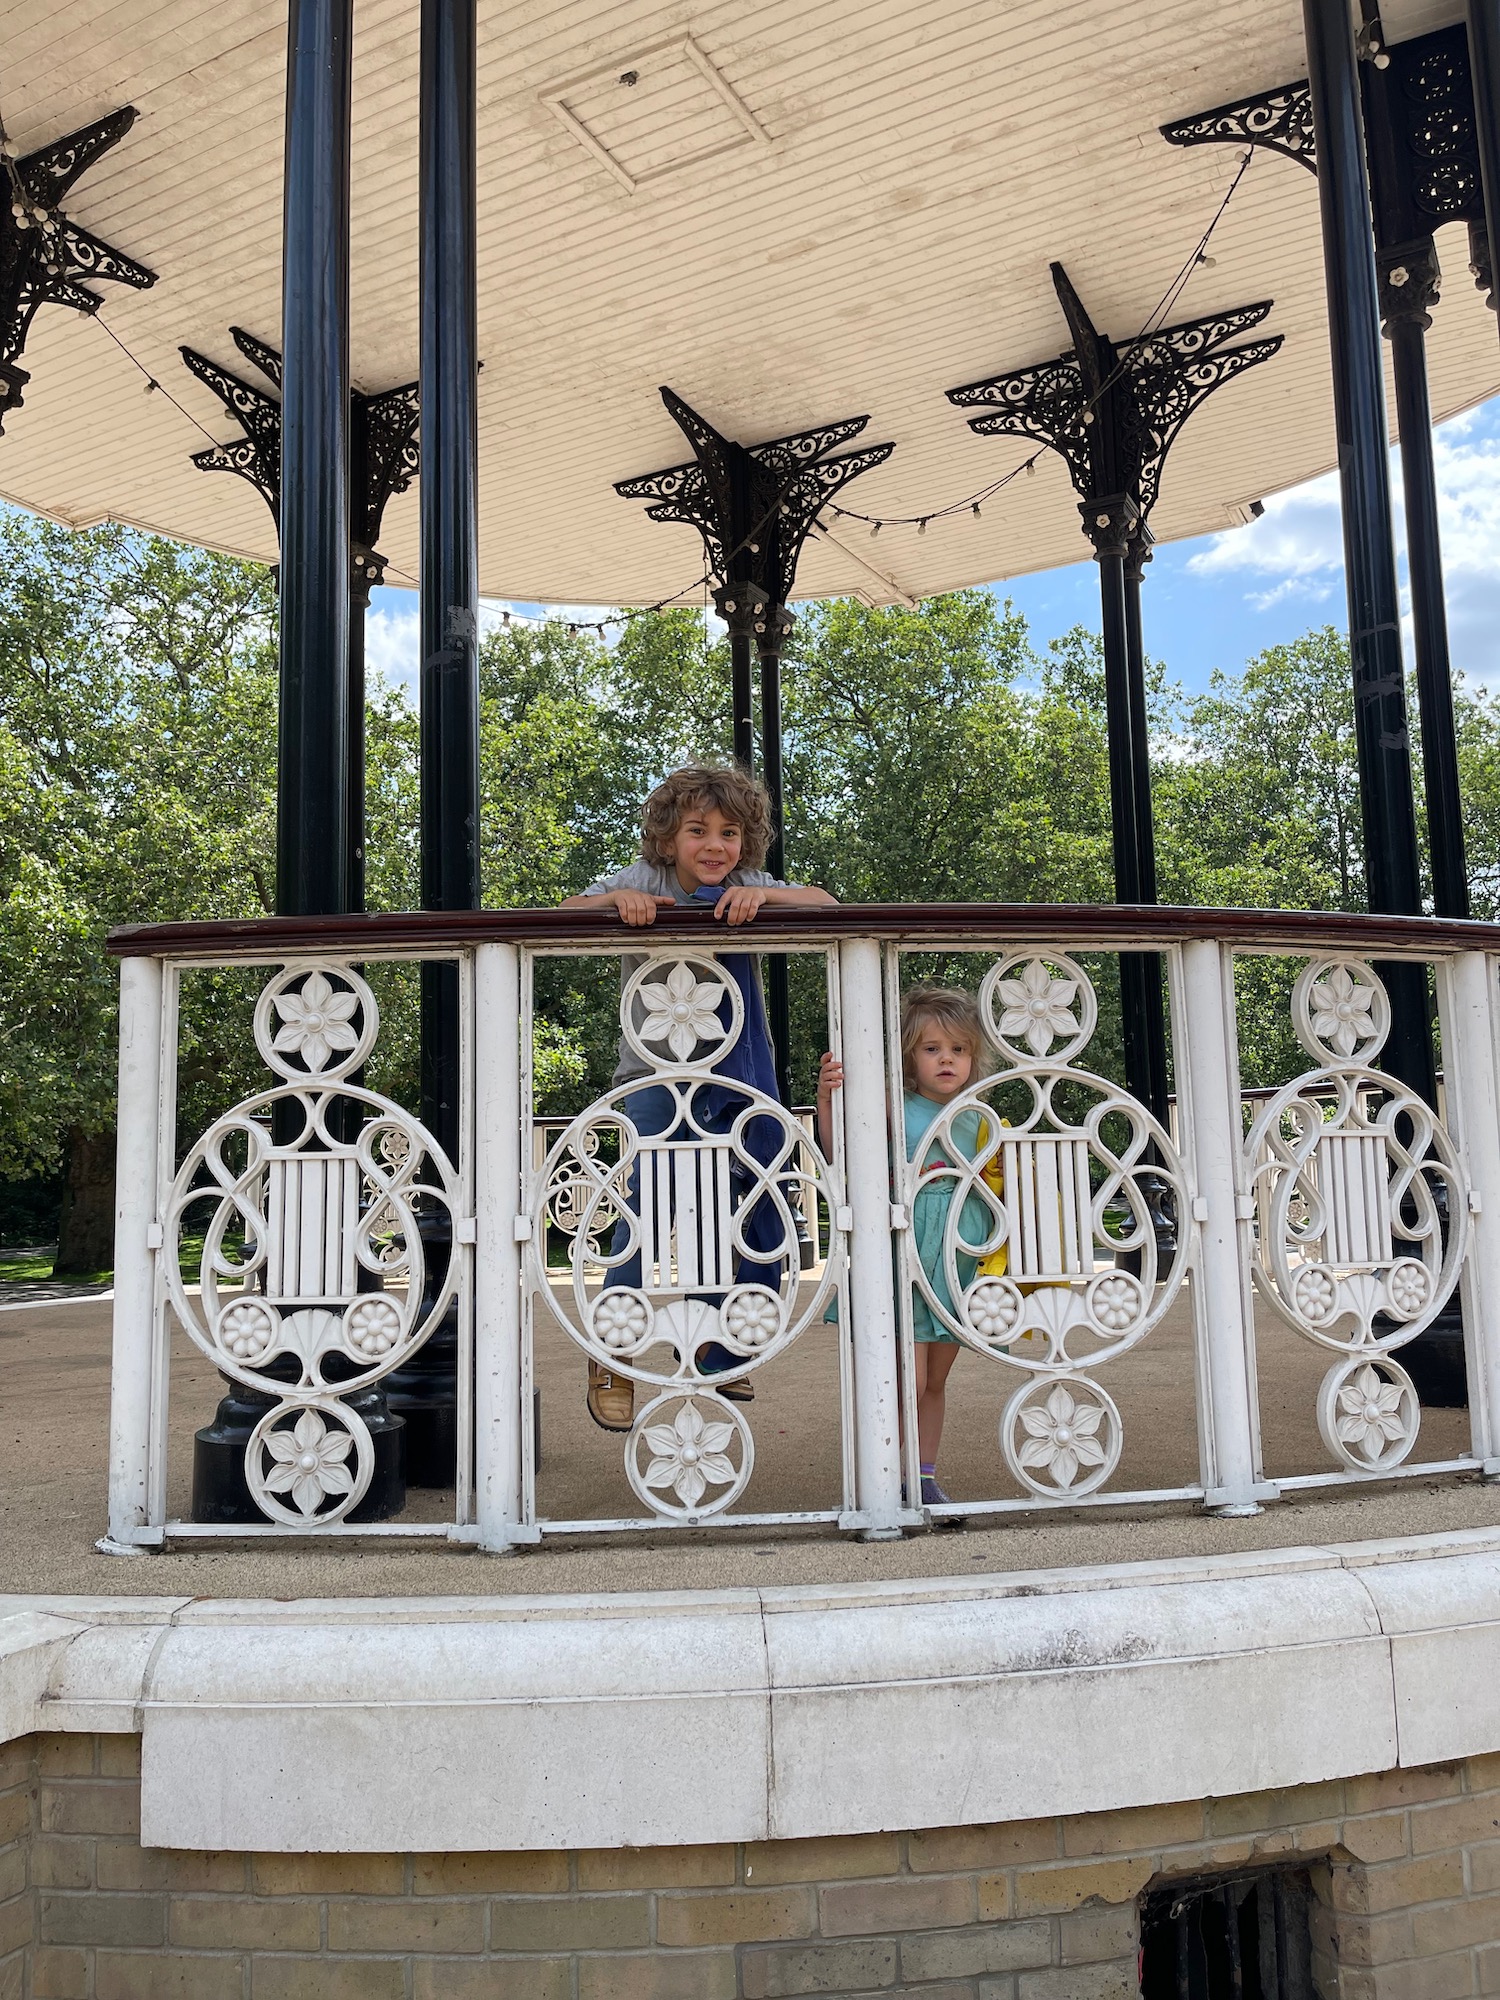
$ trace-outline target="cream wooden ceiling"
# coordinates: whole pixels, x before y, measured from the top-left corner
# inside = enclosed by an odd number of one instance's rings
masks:
[[[1159,124],[1304,73],[1297,0],[1102,0],[480,0],[479,168],[481,572],[486,595],[549,602],[653,602],[691,583],[703,566],[692,529],[652,524],[611,486],[688,456],[656,393],[665,382],[743,442],[868,412],[867,441],[894,440],[896,455],[841,496],[849,507],[885,516],[927,514],[979,488],[1028,455],[1020,440],[974,438],[944,390],[1057,355],[1069,344],[1047,271],[1060,258],[1101,329],[1121,339],[1139,330],[1213,214],[1239,160],[1231,147],[1168,148]],[[238,432],[176,355],[188,343],[244,374],[228,325],[278,341],[285,7],[260,0],[0,0],[0,113],[26,149],[129,102],[140,109],[135,129],[73,189],[68,213],[160,274],[146,294],[106,285],[102,320],[217,440]],[[1213,397],[1174,446],[1152,526],[1162,540],[1228,527],[1246,503],[1326,469],[1335,459],[1315,181],[1293,162],[1257,155],[1175,313],[1181,319],[1270,296],[1284,351]],[[248,485],[189,464],[205,438],[143,380],[101,326],[61,308],[45,308],[23,359],[33,378],[0,443],[0,494],[78,525],[109,517],[268,560],[276,554],[269,515]],[[356,0],[352,340],[356,383],[373,392],[416,375],[417,0]],[[1077,560],[1088,553],[1063,466],[1052,458],[972,516],[881,533],[843,523],[835,542],[808,542],[797,594],[917,595]],[[1468,275],[1461,230],[1439,239],[1448,282],[1429,345],[1434,410],[1447,415],[1500,388],[1500,338]],[[381,542],[397,582],[417,576],[416,493],[392,503]],[[1410,0],[1384,11],[1395,41],[1456,18],[1457,7]]]

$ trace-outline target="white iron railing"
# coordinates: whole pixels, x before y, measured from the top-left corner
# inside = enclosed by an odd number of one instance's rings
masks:
[[[801,1118],[724,1069],[744,1031],[745,995],[711,919],[671,914],[644,940],[606,913],[532,912],[186,926],[123,933],[110,1542],[125,1549],[195,1534],[437,1534],[499,1550],[563,1532],[819,1522],[882,1537],[938,1516],[1185,1500],[1245,1512],[1291,1487],[1456,1470],[1500,1472],[1499,929],[1454,923],[1248,913],[971,907],[776,912],[752,942],[820,959],[826,972],[827,1040],[846,1076],[828,1158]],[[449,1519],[351,1521],[370,1485],[375,1453],[359,1403],[456,1315],[459,1451]],[[452,1160],[411,1113],[361,1082],[382,1028],[365,969],[382,961],[459,962],[462,1135]],[[892,1160],[902,1084],[897,1031],[906,951],[967,955],[995,1062],[932,1121],[910,1161]],[[1005,1384],[992,1494],[920,1509],[912,1380],[914,1301]],[[530,1418],[539,1352],[562,1340],[635,1388],[613,1482],[623,1506],[545,1512]],[[259,1525],[208,1530],[170,1517],[171,1353],[184,1336],[226,1379],[268,1400],[245,1446],[244,1479]],[[540,960],[566,953],[612,982],[631,953],[619,1014],[633,1074],[567,1119],[537,1117],[531,1069],[533,981]],[[268,1079],[199,1134],[178,1136],[176,1075],[179,986],[196,969],[266,967],[250,1027]],[[1099,1010],[1087,955],[1147,948],[1164,955],[1177,1089],[1171,1130],[1090,1064]],[[1120,1491],[1122,1370],[1173,1314],[1190,1316],[1197,1475]],[[789,1508],[757,1482],[752,1394],[797,1342],[835,1349],[830,1406],[795,1412],[839,1470],[826,1505]],[[1326,1468],[1267,1479],[1261,1453],[1255,1301],[1329,1360],[1314,1399]],[[1237,1071],[1234,967],[1244,952],[1300,957],[1290,1019],[1310,1067],[1247,1104]],[[1421,958],[1436,968],[1448,1124],[1378,1066],[1390,1008],[1370,958]],[[1467,1450],[1419,1459],[1420,1403],[1399,1351],[1431,1324],[1458,1286],[1470,1391]],[[205,1240],[184,1276],[181,1239],[198,1222]],[[818,1253],[804,1270],[797,1225]]]

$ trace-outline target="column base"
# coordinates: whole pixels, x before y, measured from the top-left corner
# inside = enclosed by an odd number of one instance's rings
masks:
[[[234,1384],[217,1407],[213,1420],[195,1433],[191,1517],[194,1523],[231,1527],[264,1523],[266,1518],[249,1493],[245,1477],[245,1455],[253,1429],[272,1405],[270,1399]],[[369,1428],[374,1448],[374,1468],[369,1490],[347,1518],[352,1523],[379,1521],[397,1516],[406,1506],[406,1428],[400,1416],[391,1413],[382,1389],[374,1388],[345,1398]]]

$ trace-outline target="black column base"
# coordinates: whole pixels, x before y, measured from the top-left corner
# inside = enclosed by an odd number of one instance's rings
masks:
[[[457,1301],[453,1301],[422,1347],[386,1379],[384,1388],[389,1408],[406,1423],[406,1478],[411,1487],[443,1489],[456,1485],[458,1441],[457,1392],[459,1330]],[[446,1213],[419,1216],[418,1227],[424,1250],[424,1292],[418,1323],[423,1323],[445,1278],[452,1250],[451,1225]]]
[[[272,1399],[234,1383],[218,1405],[212,1422],[195,1433],[191,1519],[198,1524],[232,1526],[262,1523],[267,1519],[249,1493],[244,1471],[245,1455],[253,1429],[273,1406]],[[389,1519],[401,1513],[406,1503],[405,1424],[390,1411],[381,1387],[353,1393],[344,1399],[369,1428],[375,1453],[371,1487],[346,1518],[354,1524]]]
[[[1391,1355],[1410,1375],[1423,1407],[1438,1409],[1459,1409],[1468,1407],[1466,1362],[1462,1316],[1458,1299],[1451,1299],[1430,1327]]]

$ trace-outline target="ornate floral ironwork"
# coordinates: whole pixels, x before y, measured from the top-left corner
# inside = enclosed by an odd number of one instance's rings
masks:
[[[772,606],[784,605],[791,590],[802,545],[822,507],[849,481],[889,458],[895,447],[888,443],[830,456],[865,429],[869,417],[851,418],[747,447],[730,440],[665,385],[662,400],[694,449],[696,461],[614,485],[621,498],[649,500],[648,518],[695,526],[703,539],[708,567],[721,582],[742,581],[756,585]]]
[[[1056,360],[950,390],[947,398],[958,407],[985,406],[987,414],[969,420],[978,435],[1019,435],[1038,440],[1062,455],[1079,498],[1086,531],[1101,552],[1127,547],[1138,554],[1150,543],[1145,521],[1157,499],[1165,457],[1185,422],[1214,389],[1275,354],[1283,344],[1280,334],[1232,347],[1226,342],[1260,324],[1271,310],[1271,301],[1223,311],[1142,336],[1118,347],[1096,330],[1061,264],[1051,265],[1053,279],[1075,346]]]
[[[11,199],[0,205],[0,430],[7,411],[21,406],[29,372],[18,365],[36,312],[45,304],[59,304],[92,316],[104,302],[82,282],[107,280],[146,290],[156,283],[156,274],[62,214],[59,203],[84,172],[129,131],[137,115],[134,107],[125,107],[15,161],[10,171]]]
[[[1161,125],[1160,132],[1170,145],[1189,146],[1210,143],[1250,144],[1283,154],[1316,173],[1316,153],[1309,86],[1305,79],[1221,105],[1201,114]]]
[[[418,429],[420,412],[418,383],[411,382],[374,395],[351,392],[351,460],[354,470],[351,498],[351,537],[359,586],[366,590],[382,576],[386,560],[375,552],[385,505],[393,495],[407,491],[420,468]],[[188,346],[179,349],[189,370],[209,387],[246,434],[243,438],[194,453],[192,463],[203,471],[231,471],[256,487],[279,525],[281,424],[281,402]],[[239,326],[229,328],[237,349],[279,390],[282,379],[281,355]]]
[[[1059,949],[1011,950],[992,967],[980,988],[980,1013],[1002,1066],[951,1100],[933,1119],[904,1169],[902,1199],[919,1228],[919,1203],[941,1197],[938,1243],[942,1288],[906,1233],[900,1238],[903,1275],[934,1320],[960,1341],[1021,1375],[1001,1418],[1000,1443],[1007,1465],[1022,1489],[1049,1501],[1074,1500],[1103,1486],[1119,1463],[1124,1434],[1120,1412],[1093,1372],[1150,1335],[1184,1285],[1192,1246],[1184,1229],[1164,1255],[1153,1221],[1153,1203],[1164,1185],[1184,1214],[1187,1183],[1171,1138],[1142,1103],[1081,1065],[1098,1023],[1097,993],[1082,966]],[[1010,1116],[993,1107],[1002,1094]]]

